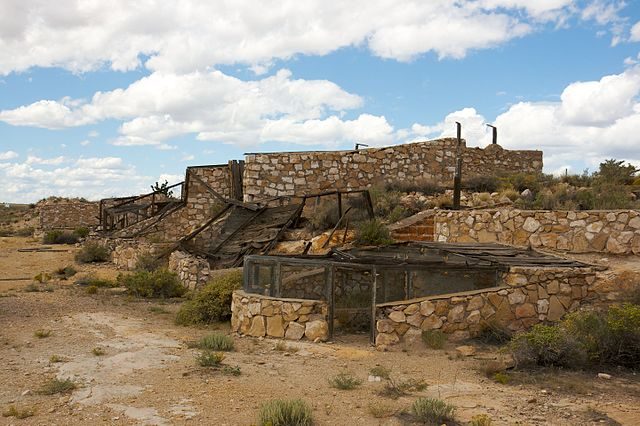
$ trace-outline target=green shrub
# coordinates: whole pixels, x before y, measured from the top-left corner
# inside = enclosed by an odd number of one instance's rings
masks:
[[[446,335],[440,330],[423,330],[421,334],[422,340],[424,344],[428,347],[432,349],[443,349],[444,345],[447,340]]]
[[[162,260],[158,258],[154,255],[149,252],[139,254],[136,261],[135,269],[139,271],[150,271],[148,272],[154,271],[160,268],[163,264]]]
[[[513,335],[510,330],[498,322],[493,320],[484,321],[480,324],[480,328],[479,332],[476,336],[477,339],[486,344],[501,345],[510,341]]]
[[[116,283],[110,280],[106,279],[101,279],[91,275],[88,275],[83,277],[76,279],[75,284],[81,286],[91,287],[98,288],[108,288],[115,287]]]
[[[350,390],[354,389],[362,384],[362,380],[355,377],[351,374],[347,372],[342,372],[331,378],[328,381],[331,387],[342,390]]]
[[[34,332],[34,336],[41,339],[49,337],[51,334],[51,330],[39,329]]]
[[[412,404],[412,414],[420,423],[431,425],[440,425],[453,419],[455,411],[455,406],[438,399],[432,398],[419,398]]]
[[[32,236],[34,232],[34,228],[32,227],[25,227],[27,228],[22,228],[15,230],[13,234],[16,236],[23,237],[28,237]]]
[[[492,193],[496,191],[499,185],[499,181],[497,177],[488,175],[481,175],[477,176],[473,176],[467,179],[463,180],[462,185],[463,188],[474,192],[485,192]]]
[[[43,272],[41,272],[34,276],[34,281],[41,283],[45,283],[49,281],[52,278],[50,274]]]
[[[631,368],[640,368],[640,306],[632,304],[610,306],[606,312],[590,311],[583,311],[570,314],[560,323],[554,326],[536,325],[529,332],[516,335],[510,345],[514,358],[519,364],[526,365],[535,364],[545,366],[559,366],[578,369],[602,365],[621,366]]]
[[[241,374],[241,370],[239,366],[231,367],[233,366],[224,365],[221,369],[222,374],[227,375],[236,376],[240,376]]]
[[[381,396],[396,399],[400,397],[405,396],[414,391],[422,391],[427,388],[427,384],[423,380],[419,380],[411,379],[403,381],[397,381],[389,377],[385,384],[384,388],[377,393]]]
[[[178,312],[176,318],[176,323],[180,325],[199,324],[206,324],[218,321],[224,321],[229,319],[231,315],[231,298],[234,290],[241,288],[242,284],[242,271],[236,270],[222,276],[214,278],[205,286],[200,290],[192,294],[190,299],[183,303]]]
[[[496,382],[505,385],[503,384],[508,384],[510,380],[510,376],[507,373],[503,372],[498,372],[494,374],[493,378]]]
[[[79,240],[78,236],[71,232],[56,230],[52,230],[54,231],[49,231],[44,234],[43,239],[43,244],[76,244]]]
[[[201,349],[205,349],[219,351],[233,351],[234,347],[234,341],[232,337],[221,333],[212,333],[201,338],[198,342],[197,347]]]
[[[89,228],[85,227],[79,227],[74,230],[74,234],[80,238],[85,238],[89,235],[90,231]]]
[[[203,367],[219,367],[221,363],[224,359],[224,354],[220,352],[216,352],[205,350],[199,354],[196,358],[198,364]]]
[[[579,368],[585,364],[586,358],[586,353],[576,339],[564,329],[557,325],[550,325],[536,324],[530,331],[516,335],[510,344],[511,350],[515,360],[518,365],[524,365],[555,366]]]
[[[94,242],[89,242],[83,246],[81,250],[77,252],[75,258],[77,262],[82,263],[88,263],[103,262],[108,261],[110,256],[110,252],[107,247]]]
[[[69,265],[69,266],[62,267],[55,270],[55,273],[60,279],[65,280],[73,276],[77,273],[77,271],[74,267]]]
[[[177,274],[164,269],[160,269],[152,272],[144,271],[137,271],[131,274],[119,275],[117,279],[118,284],[127,288],[128,292],[137,297],[144,297],[148,298],[159,297],[163,298],[178,297],[182,296],[187,291],[180,281]]]
[[[490,426],[493,424],[492,420],[490,416],[486,414],[479,414],[474,416],[473,416],[471,420],[470,426]]]
[[[309,405],[304,401],[299,399],[289,400],[285,400],[275,399],[262,404],[258,416],[257,426],[309,426],[313,423],[312,415],[312,411]]]
[[[76,388],[76,384],[70,379],[62,379],[53,378],[46,382],[40,389],[37,393],[44,395],[52,395],[60,393],[66,393],[71,391]]]
[[[356,244],[361,245],[384,245],[392,243],[393,241],[390,237],[389,231],[383,223],[376,219],[367,221],[360,224],[356,231]]]
[[[6,410],[2,412],[2,417],[14,417],[18,419],[23,419],[31,417],[35,414],[35,410],[32,408],[25,408],[19,409],[14,405],[10,405]]]
[[[376,366],[372,368],[371,368],[369,374],[370,372],[370,375],[387,379],[390,379],[391,369],[383,366]]]

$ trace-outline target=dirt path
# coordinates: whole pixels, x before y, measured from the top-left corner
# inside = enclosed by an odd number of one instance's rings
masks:
[[[402,425],[407,419],[393,414],[409,407],[418,396],[439,397],[457,406],[457,420],[467,422],[473,415],[486,413],[498,424],[544,424],[565,425],[588,424],[636,424],[640,414],[640,384],[635,376],[613,371],[611,380],[597,379],[593,373],[561,373],[538,376],[537,383],[501,385],[484,377],[478,369],[497,356],[494,348],[481,348],[474,357],[458,358],[454,349],[378,352],[371,348],[364,336],[347,336],[331,344],[288,343],[292,351],[275,350],[276,340],[235,337],[236,350],[226,354],[224,365],[240,367],[242,375],[234,376],[196,366],[195,357],[199,352],[186,344],[216,329],[228,333],[228,323],[204,329],[174,326],[172,318],[179,305],[137,300],[105,290],[91,296],[69,282],[55,282],[49,292],[23,292],[20,282],[0,292],[0,406],[3,411],[12,406],[35,409],[35,416],[21,420],[11,417],[0,417],[0,424],[68,425],[107,424],[119,425],[138,424],[158,425],[183,424],[254,425],[260,403],[272,398],[303,398],[312,405],[317,425]],[[29,258],[14,251],[25,241],[2,245],[3,260],[25,274],[29,267],[50,265],[50,271],[71,260],[73,253],[40,253]],[[368,382],[369,369],[378,365],[389,367],[394,381],[423,380],[428,387],[394,399],[378,395],[387,382]],[[47,396],[36,393],[46,381],[54,377],[72,379],[80,386],[71,393]],[[326,379],[346,370],[364,381],[356,390],[342,391],[330,387]],[[116,272],[106,267],[92,267],[91,273],[112,275]],[[35,330],[51,330],[49,337],[37,338]],[[381,415],[387,417],[374,418],[372,407]]]

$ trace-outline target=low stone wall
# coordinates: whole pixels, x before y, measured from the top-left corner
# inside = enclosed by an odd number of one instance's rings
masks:
[[[135,270],[139,255],[147,254],[158,255],[169,246],[168,244],[158,243],[150,243],[133,240],[125,240],[117,239],[103,242],[112,248],[112,261],[117,267],[128,270]]]
[[[168,269],[173,272],[177,273],[184,286],[191,290],[195,290],[203,286],[208,282],[210,274],[210,265],[206,259],[192,255],[189,253],[181,251],[175,251],[169,256]]]
[[[283,338],[291,340],[299,340],[303,338],[313,341],[324,341],[328,339],[328,326],[327,319],[328,307],[325,301],[312,300],[277,298],[247,293],[238,289],[232,296],[232,312],[231,325],[232,331],[249,336]]]
[[[406,301],[378,304],[376,310],[376,346],[392,345],[402,341],[419,340],[423,330],[438,330],[451,335],[452,340],[461,340],[477,335],[485,321],[496,321],[514,332],[526,329],[537,323],[547,321],[554,322],[560,320],[565,313],[576,310],[581,304],[608,298],[601,288],[595,288],[596,272],[592,267],[580,268],[535,268],[515,267],[503,275],[501,286],[482,290],[428,297]]]
[[[353,151],[293,152],[246,154],[243,183],[245,200],[249,201],[270,196],[299,196],[329,189],[365,189],[376,183],[410,179],[429,179],[447,186],[452,184],[457,146],[457,140],[452,137],[430,141],[405,144],[382,148],[372,148]],[[508,151],[497,145],[490,145],[485,148],[467,148],[463,140],[461,148],[463,163],[463,176],[505,173],[539,173],[542,169],[542,151]]]
[[[74,230],[80,227],[94,228],[99,225],[99,203],[95,202],[87,202],[77,201],[75,202],[64,202],[43,204],[38,207],[39,215],[39,226],[42,231],[57,230]]]
[[[592,211],[531,211],[508,208],[486,210],[464,210],[460,211],[434,210],[422,212],[391,226],[392,236],[398,240],[418,240],[448,242],[477,242],[481,243],[494,242],[519,246],[528,246],[576,253],[599,252],[615,254],[640,254],[640,210]]]

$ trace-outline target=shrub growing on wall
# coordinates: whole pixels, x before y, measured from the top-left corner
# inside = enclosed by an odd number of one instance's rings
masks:
[[[176,316],[176,323],[181,325],[198,324],[205,324],[220,321],[227,321],[231,316],[231,300],[233,291],[242,287],[242,271],[236,270],[219,277],[214,278],[201,289],[192,294],[190,300],[187,300],[181,307]]]

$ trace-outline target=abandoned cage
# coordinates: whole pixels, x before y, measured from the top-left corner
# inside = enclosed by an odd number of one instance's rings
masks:
[[[496,287],[501,280],[501,273],[509,270],[510,261],[501,261],[496,256],[510,257],[519,264],[532,255],[526,250],[519,250],[495,244],[466,246],[454,244],[424,243],[400,243],[382,247],[354,249],[346,251],[333,250],[325,256],[304,256],[294,257],[253,255],[245,257],[244,272],[244,292],[279,298],[318,300],[325,301],[328,307],[329,338],[333,338],[336,332],[368,332],[372,342],[375,338],[375,308],[379,304],[452,293]]]

